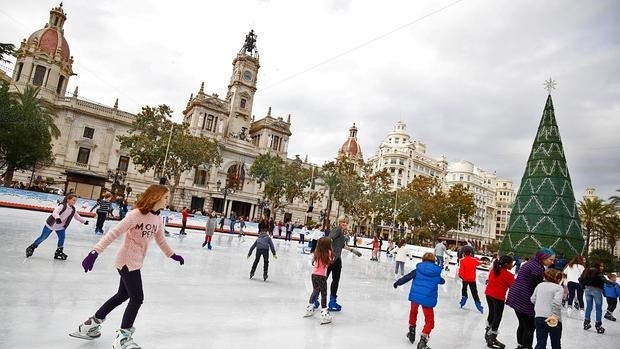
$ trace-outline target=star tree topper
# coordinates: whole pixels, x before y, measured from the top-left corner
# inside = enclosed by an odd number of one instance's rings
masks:
[[[548,92],[550,94],[552,90],[554,90],[557,83],[551,77],[547,80],[546,80],[544,84],[545,88]]]

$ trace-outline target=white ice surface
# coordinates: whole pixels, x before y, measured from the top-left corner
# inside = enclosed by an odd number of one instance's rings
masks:
[[[167,240],[174,250],[186,259],[184,267],[162,255],[155,243],[151,244],[142,273],[145,298],[135,323],[135,341],[145,348],[392,348],[414,348],[405,337],[408,325],[409,304],[408,300],[409,284],[393,290],[393,262],[382,256],[381,262],[371,262],[367,250],[360,259],[345,251],[338,299],[344,310],[333,314],[333,324],[320,325],[318,314],[311,318],[302,318],[311,290],[309,255],[300,254],[296,242],[290,245],[275,239],[278,260],[270,258],[269,281],[262,282],[262,261],[254,281],[248,278],[251,261],[245,258],[253,238],[242,241],[236,236],[215,234],[213,250],[202,249],[203,232],[190,231],[186,238],[171,237]],[[92,272],[85,274],[81,266],[82,259],[100,238],[94,235],[94,219],[88,227],[73,221],[67,232],[65,250],[69,257],[65,262],[52,259],[57,241],[54,233],[35,252],[31,258],[25,259],[24,250],[39,234],[47,213],[0,208],[0,348],[110,348],[124,310],[125,303],[110,314],[102,327],[103,337],[90,342],[67,336],[117,290],[119,277],[112,264],[121,239],[113,243],[98,259]],[[447,284],[441,287],[438,305],[435,309],[435,326],[429,344],[433,348],[486,348],[483,338],[486,315],[479,314],[471,302],[459,310],[460,283],[455,280],[453,268],[446,276]],[[579,315],[564,313],[562,347],[567,348],[619,348],[620,324],[603,320],[607,332],[601,336],[592,329],[584,332]],[[498,338],[510,348],[515,348],[516,318],[511,308],[506,306]],[[484,305],[484,284],[478,283],[479,293]],[[418,322],[418,337],[424,322],[420,311]],[[407,262],[406,272],[412,269],[414,260]],[[105,230],[117,222],[106,222]]]

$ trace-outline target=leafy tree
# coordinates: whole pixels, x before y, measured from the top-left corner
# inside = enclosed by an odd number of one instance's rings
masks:
[[[128,149],[133,162],[139,166],[139,172],[144,173],[152,169],[155,173],[171,179],[171,185],[170,205],[172,206],[175,191],[179,184],[181,174],[186,171],[195,169],[200,166],[204,167],[219,166],[222,161],[218,144],[213,140],[207,138],[190,135],[189,127],[186,123],[174,124],[171,119],[172,111],[166,104],[155,107],[145,106],[135,119],[127,135],[122,135],[117,137],[122,147]]]
[[[436,178],[424,176],[416,177],[404,190],[399,191],[397,220],[416,230],[423,228],[421,231],[430,233],[422,235],[431,237],[433,241],[438,239],[439,235],[451,229],[459,229],[459,220],[468,222],[475,212],[475,207],[473,194],[460,184],[453,185],[447,193],[442,190],[440,182]],[[460,228],[467,228],[466,224]]]
[[[349,159],[344,156],[341,156],[335,160],[324,164],[319,172],[318,177],[322,179],[327,193],[328,202],[323,225],[330,226],[330,217],[333,203],[333,199],[335,199],[346,206],[351,200],[347,198],[349,195],[349,191],[354,184],[355,180],[350,178],[358,175],[355,172],[353,164]]]
[[[294,160],[288,163],[278,156],[267,153],[259,155],[252,164],[248,172],[259,184],[260,186],[264,185],[263,194],[265,198],[269,200],[269,205],[274,216],[278,208],[285,207],[295,199],[304,197],[309,194],[304,190],[310,185],[311,175],[311,170],[304,168],[301,159],[298,157]]]
[[[14,56],[15,52],[15,47],[13,44],[7,43],[0,43],[0,62],[4,62],[6,63],[10,62],[4,57],[8,55]]]
[[[47,163],[53,161],[52,142],[52,137],[56,138],[60,137],[60,131],[54,123],[55,115],[51,104],[38,96],[39,88],[28,85],[23,92],[9,93],[7,84],[3,84],[0,88],[0,169],[4,178],[4,184],[8,185],[12,182],[14,171],[22,169],[30,169],[38,163]]]

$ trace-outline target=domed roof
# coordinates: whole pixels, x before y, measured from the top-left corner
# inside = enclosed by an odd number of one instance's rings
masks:
[[[49,54],[53,57],[58,51],[63,61],[69,61],[70,55],[70,51],[68,43],[63,34],[54,27],[48,27],[36,31],[28,37],[27,44],[29,45],[36,44],[40,50]]]
[[[41,51],[47,53],[52,57],[55,57],[58,53],[62,61],[69,62],[71,57],[68,43],[64,37],[63,25],[67,18],[61,4],[57,7],[55,7],[50,10],[50,15],[48,23],[45,24],[44,28],[36,31],[32,34],[30,36],[26,42],[26,47],[33,47],[37,48]]]
[[[339,153],[351,157],[357,157],[362,158],[362,152],[361,147],[358,143],[356,137],[357,129],[354,122],[352,127],[349,129],[350,133],[349,137],[340,148]]]
[[[362,154],[361,148],[360,146],[354,138],[349,138],[341,147],[339,152],[344,154],[347,155],[355,157]]]

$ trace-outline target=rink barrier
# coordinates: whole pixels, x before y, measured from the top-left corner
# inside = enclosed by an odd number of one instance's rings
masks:
[[[50,207],[40,206],[25,204],[0,201],[0,207],[4,207],[8,208],[28,210],[32,211],[47,212],[52,212],[56,207]],[[83,217],[88,217],[92,218],[96,216],[95,212],[83,211],[76,211]]]

